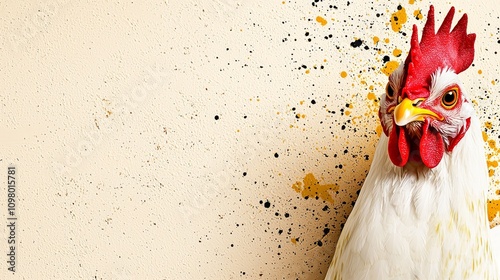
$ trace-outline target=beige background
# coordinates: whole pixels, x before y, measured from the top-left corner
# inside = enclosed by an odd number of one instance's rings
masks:
[[[43,0],[37,1],[0,1],[0,171],[2,224],[6,223],[6,169],[10,163],[18,168],[17,274],[7,273],[7,228],[2,226],[0,248],[0,279],[320,279],[326,272],[340,231],[370,165],[380,129],[376,115],[378,95],[383,94],[388,72],[405,58],[412,24],[423,26],[430,1],[241,1],[225,0],[91,1]],[[458,14],[469,13],[469,31],[477,33],[475,63],[462,76],[483,122],[491,179],[490,199],[499,199],[499,122],[500,9],[491,1],[452,1]],[[436,4],[436,17],[440,23],[452,3],[443,1]],[[498,210],[498,200],[490,205],[491,220]],[[395,12],[399,22],[390,22]]]

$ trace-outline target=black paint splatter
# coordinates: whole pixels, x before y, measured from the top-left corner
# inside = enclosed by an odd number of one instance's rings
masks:
[[[360,47],[362,45],[363,41],[360,39],[359,39],[355,40],[356,41],[350,43],[350,46],[354,48]]]

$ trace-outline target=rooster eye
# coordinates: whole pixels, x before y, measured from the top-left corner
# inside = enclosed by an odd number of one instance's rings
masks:
[[[451,109],[457,104],[458,98],[458,89],[454,88],[444,93],[446,94],[443,94],[441,101],[442,106],[446,109]]]
[[[388,83],[386,87],[386,95],[389,100],[393,100],[394,96],[394,90],[390,84]]]

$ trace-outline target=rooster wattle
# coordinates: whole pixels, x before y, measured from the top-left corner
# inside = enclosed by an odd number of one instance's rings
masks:
[[[467,14],[463,16],[450,32],[455,8],[450,9],[439,30],[435,32],[434,9],[431,5],[426,23],[419,43],[417,27],[413,27],[410,52],[404,63],[390,75],[385,94],[381,97],[379,115],[384,133],[380,138],[370,170],[354,207],[341,233],[326,279],[487,279],[500,279],[500,229],[490,230],[486,208],[488,184],[489,180],[480,123],[458,75],[470,66],[474,58],[474,48],[475,34],[467,34]]]

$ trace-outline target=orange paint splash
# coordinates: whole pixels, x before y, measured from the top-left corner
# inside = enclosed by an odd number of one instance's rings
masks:
[[[419,20],[423,19],[423,14],[422,16],[421,10],[415,10],[413,14],[416,19]]]
[[[381,70],[386,76],[388,76],[395,70],[399,67],[399,62],[395,61],[388,61]]]
[[[346,78],[347,76],[347,72],[346,71],[342,71],[340,74],[340,75],[342,78]]]
[[[318,22],[323,26],[325,26],[327,24],[327,20],[324,18],[320,16],[317,16],[316,19],[317,23]]]
[[[498,155],[500,155],[500,149],[497,145],[495,140],[494,139],[490,139],[488,135],[484,130],[482,133],[483,139],[487,144],[489,149],[491,152],[487,154],[487,159],[488,173],[491,178],[495,175],[495,172],[499,165],[498,159]],[[484,127],[485,125],[486,129],[491,129],[494,125],[490,122],[485,122]]]
[[[322,199],[323,201],[332,203],[333,205],[334,201],[332,195],[330,191],[335,191],[339,189],[339,186],[336,184],[320,184],[319,182],[312,173],[307,173],[302,182],[298,181],[292,185],[292,189],[293,189],[298,193],[300,193],[303,198],[313,198],[318,197]]]
[[[391,16],[391,20],[390,18],[391,23],[391,27],[394,32],[399,32],[402,28],[404,24],[407,20],[407,16],[406,11],[404,7],[398,6],[398,11],[394,12]]]
[[[378,44],[379,40],[380,41],[379,37],[375,36],[374,35],[373,40],[374,45]]]
[[[395,50],[394,48],[393,54],[396,58],[397,57],[401,56],[402,52],[403,51],[397,48]]]
[[[493,219],[494,219],[498,212],[500,212],[500,200],[488,200],[488,218],[491,223]]]

